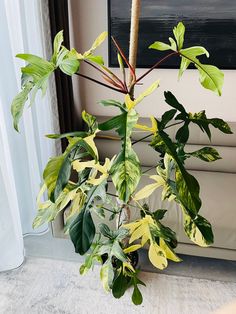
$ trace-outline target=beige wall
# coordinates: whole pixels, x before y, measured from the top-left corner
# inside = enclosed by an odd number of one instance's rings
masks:
[[[139,105],[137,109],[142,116],[147,116],[151,115],[160,116],[167,107],[164,102],[163,91],[168,90],[174,93],[179,100],[185,105],[188,111],[196,112],[205,109],[209,117],[220,117],[228,121],[236,121],[236,71],[230,70],[225,71],[225,82],[222,96],[220,97],[208,90],[204,90],[198,82],[198,73],[194,70],[188,70],[178,83],[177,76],[177,70],[165,69],[153,71],[151,75],[143,81],[144,85],[136,89],[137,94],[150,85],[154,80],[161,79],[161,86],[156,92]],[[102,31],[107,30],[107,0],[69,0],[70,4],[70,10],[71,24],[73,25],[71,37],[72,45],[79,51],[83,52],[89,48],[94,40]],[[74,79],[76,104],[93,114],[103,114],[112,115],[112,109],[105,108],[97,104],[98,100],[111,98],[122,99],[122,95],[87,81]],[[103,55],[107,64],[107,42],[105,42],[97,53]],[[82,73],[92,76],[95,74],[87,65],[80,68]],[[138,75],[144,71],[143,69],[138,69]],[[114,73],[119,73],[118,69],[114,69]],[[156,37],[158,41],[158,33]]]

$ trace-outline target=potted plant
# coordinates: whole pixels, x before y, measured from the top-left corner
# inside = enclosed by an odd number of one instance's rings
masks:
[[[185,161],[189,158],[198,158],[207,162],[212,162],[221,158],[213,147],[205,147],[189,153],[185,148],[189,138],[189,125],[195,124],[211,139],[211,126],[227,134],[232,133],[227,123],[218,118],[208,118],[204,110],[196,113],[188,113],[183,106],[169,90],[164,93],[164,100],[170,107],[160,118],[150,117],[150,125],[140,125],[136,107],[146,97],[158,89],[159,81],[155,82],[139,95],[135,96],[135,86],[154,69],[167,59],[175,55],[179,56],[180,61],[179,78],[191,63],[199,73],[199,80],[203,87],[221,95],[224,75],[216,66],[201,63],[198,57],[203,54],[209,57],[208,51],[202,46],[184,47],[185,26],[181,21],[173,30],[173,37],[169,37],[169,44],[157,41],[151,44],[148,48],[170,52],[139,77],[136,76],[135,61],[135,48],[132,44],[137,42],[137,32],[138,14],[134,14],[132,22],[131,45],[133,60],[128,60],[117,41],[113,39],[117,52],[117,56],[121,74],[120,78],[104,65],[103,58],[95,54],[96,48],[103,42],[107,35],[105,31],[98,37],[88,51],[80,53],[73,48],[69,50],[63,46],[63,31],[59,32],[54,39],[53,54],[49,61],[30,54],[20,54],[16,56],[26,61],[27,65],[21,69],[22,75],[22,91],[14,98],[11,109],[15,128],[18,132],[18,123],[30,93],[32,102],[38,90],[45,94],[48,79],[57,68],[69,76],[75,74],[114,90],[114,94],[118,92],[124,94],[124,101],[120,102],[115,99],[101,100],[100,105],[117,107],[117,115],[102,123],[98,123],[95,116],[83,111],[82,116],[88,129],[64,134],[52,134],[47,136],[52,139],[68,138],[68,145],[64,153],[50,159],[43,173],[43,184],[37,199],[38,213],[33,223],[34,228],[54,220],[58,213],[67,208],[65,231],[69,234],[77,253],[86,257],[84,263],[80,268],[80,273],[84,274],[97,262],[101,264],[100,274],[103,286],[107,291],[111,291],[114,297],[120,298],[129,287],[133,287],[132,300],[135,305],[143,303],[139,285],[146,285],[138,278],[137,259],[137,251],[146,246],[150,262],[160,270],[168,266],[168,259],[177,262],[181,261],[174,250],[177,245],[176,233],[161,222],[167,209],[149,208],[144,201],[157,189],[162,189],[162,199],[177,203],[184,216],[183,228],[190,240],[203,247],[213,244],[213,235],[210,223],[200,215],[201,201],[199,194],[200,187],[196,179],[185,169]],[[149,133],[142,140],[147,137],[151,138],[150,146],[157,152],[156,174],[150,176],[151,183],[137,191],[137,187],[143,175],[139,159],[132,146],[138,142],[132,142],[132,135],[135,130],[142,130]],[[121,144],[120,151],[112,158],[101,161],[94,141],[101,131],[106,132],[114,129]],[[104,82],[85,76],[79,72],[81,61],[101,72]],[[104,221],[107,215],[111,219],[117,219],[117,228],[112,231]],[[133,222],[129,221],[130,212],[135,208],[140,210],[140,218]],[[174,125],[177,129],[174,141],[167,133]],[[108,183],[114,185],[116,193],[112,195],[107,191]],[[95,225],[93,217],[94,212],[100,217],[101,222]],[[48,199],[45,203],[40,200],[46,191]],[[137,2],[133,0],[133,10],[137,12]],[[71,179],[72,171],[76,172],[76,180]],[[129,82],[126,77],[128,67]]]

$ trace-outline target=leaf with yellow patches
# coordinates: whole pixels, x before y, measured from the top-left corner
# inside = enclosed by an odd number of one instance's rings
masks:
[[[150,262],[154,265],[153,266],[161,270],[162,270],[167,267],[168,263],[166,257],[165,251],[157,244],[154,242],[150,244],[149,250],[148,254]]]
[[[180,262],[182,261],[169,246],[164,240],[160,238],[160,243],[159,243],[161,248],[163,249],[166,255],[166,258],[175,262]]]

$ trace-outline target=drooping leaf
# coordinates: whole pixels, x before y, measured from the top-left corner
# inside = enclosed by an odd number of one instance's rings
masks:
[[[11,105],[11,115],[12,113],[14,127],[16,131],[19,131],[18,127],[19,121],[23,113],[24,106],[27,100],[28,100],[29,94],[33,87],[33,84],[30,82],[28,82],[23,88],[21,92],[17,95],[15,97]]]
[[[112,287],[113,280],[114,276],[114,272],[112,264],[112,262],[108,259],[103,265],[101,268],[100,274],[100,278],[102,282],[104,290],[108,292],[109,292]]]
[[[189,215],[187,213],[186,209],[183,208],[184,220],[184,229],[186,234],[190,239],[192,241],[198,245],[204,247],[206,247],[210,245],[214,242],[214,238],[212,230],[211,225],[205,218],[199,215],[197,215],[193,218]]]
[[[157,268],[162,270],[167,267],[167,261],[165,251],[156,243],[151,243],[150,246],[148,254],[150,262],[154,265],[153,266]]]
[[[171,248],[170,245],[161,238],[160,239],[160,246],[164,251],[166,255],[166,258],[175,262],[180,262],[182,261],[175,253]]]

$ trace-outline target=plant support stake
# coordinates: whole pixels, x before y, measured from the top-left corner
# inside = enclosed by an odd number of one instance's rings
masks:
[[[140,12],[141,0],[132,0],[131,15],[130,37],[129,54],[129,62],[131,66],[135,69],[136,67],[137,54],[138,42],[139,20]],[[133,82],[133,77],[130,72],[129,77],[129,86],[131,86]],[[132,99],[133,97],[134,91],[134,87],[131,87],[130,95]]]

